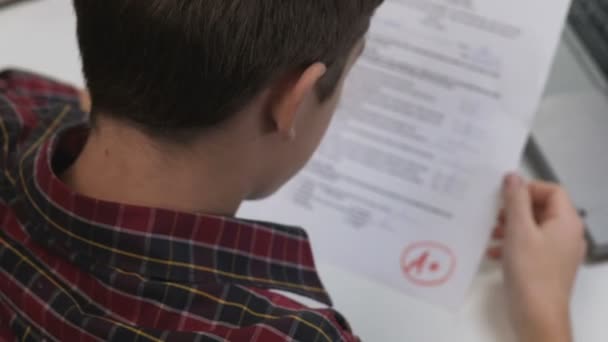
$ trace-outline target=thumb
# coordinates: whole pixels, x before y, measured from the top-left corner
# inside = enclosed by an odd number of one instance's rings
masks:
[[[516,174],[511,174],[506,177],[503,193],[505,208],[505,219],[507,230],[514,233],[527,229],[535,224],[534,216],[532,206],[532,202],[528,188],[526,184],[522,178]]]

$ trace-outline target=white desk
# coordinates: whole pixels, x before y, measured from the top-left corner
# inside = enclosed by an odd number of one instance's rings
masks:
[[[500,270],[496,265],[485,264],[476,280],[466,304],[460,312],[451,314],[403,296],[374,283],[326,264],[319,260],[322,276],[340,311],[348,317],[356,332],[366,341],[383,341],[445,342],[464,341],[468,342],[515,341],[506,317]],[[39,71],[78,85],[83,85],[74,28],[74,20],[70,0],[41,0],[0,11],[0,69],[13,66]],[[577,342],[604,342],[608,340],[608,264],[584,268],[581,273],[574,299],[573,312]],[[589,91],[591,86],[574,70],[571,52],[563,46],[559,51],[555,70],[547,92],[551,96],[567,93]]]

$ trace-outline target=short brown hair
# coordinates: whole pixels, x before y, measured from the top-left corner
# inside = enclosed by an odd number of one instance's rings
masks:
[[[180,132],[196,130],[217,124],[239,110],[253,99],[270,81],[291,71],[303,70],[315,62],[324,62],[328,67],[328,72],[318,84],[318,93],[322,101],[333,93],[340,78],[351,50],[368,29],[371,16],[383,0],[74,0],[78,23],[78,36],[87,84],[92,97],[93,117],[100,112],[133,122],[153,133],[171,136]]]

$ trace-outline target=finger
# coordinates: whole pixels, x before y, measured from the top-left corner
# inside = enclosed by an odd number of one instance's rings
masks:
[[[575,210],[569,197],[565,191],[561,187],[556,184],[538,181],[529,183],[528,187],[533,204],[539,211],[538,213],[541,219],[546,219],[567,214],[573,214]]]
[[[503,226],[506,221],[506,215],[505,210],[504,208],[500,210],[498,217],[498,224]]]
[[[529,227],[536,226],[532,209],[532,201],[528,187],[520,176],[511,173],[505,180],[503,193],[505,205],[505,225],[510,234],[516,234],[528,230]]]
[[[504,239],[505,235],[505,229],[504,225],[500,225],[495,228],[492,234],[492,239],[496,240],[500,240]]]
[[[503,254],[502,249],[502,247],[496,246],[492,247],[490,247],[486,252],[487,257],[490,259],[494,260],[498,260],[502,259]]]
[[[555,183],[548,182],[537,180],[528,182],[528,186],[533,200],[546,201],[550,197],[557,191],[561,188],[559,185]]]

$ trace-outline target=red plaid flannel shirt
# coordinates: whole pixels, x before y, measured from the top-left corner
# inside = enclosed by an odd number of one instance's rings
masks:
[[[126,341],[356,341],[344,319],[332,309],[310,309],[272,290],[288,291],[331,305],[330,300],[319,279],[307,236],[301,229],[270,224],[111,203],[85,197],[70,190],[56,175],[75,160],[87,137],[87,115],[80,110],[77,90],[73,88],[39,76],[17,71],[0,72],[0,137],[2,149],[0,163],[0,340],[47,341],[105,340]]]

